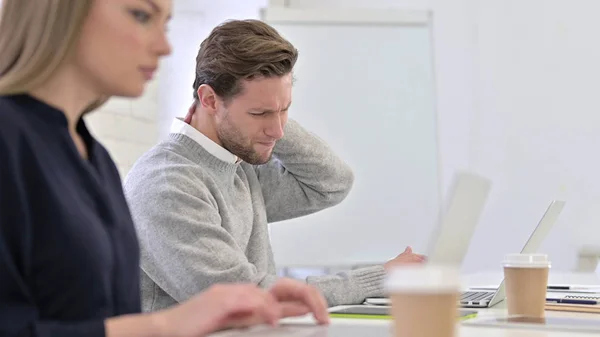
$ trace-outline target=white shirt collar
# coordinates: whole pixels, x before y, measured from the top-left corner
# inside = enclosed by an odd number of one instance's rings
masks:
[[[187,123],[182,118],[176,117],[173,122],[170,129],[170,133],[185,135],[196,142],[211,154],[221,160],[228,163],[238,163],[238,157],[227,150]]]

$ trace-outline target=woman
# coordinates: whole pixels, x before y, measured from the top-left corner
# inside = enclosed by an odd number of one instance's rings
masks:
[[[319,322],[327,322],[326,303],[315,289],[291,280],[283,280],[266,292],[252,285],[217,285],[189,301],[164,311],[140,314],[139,255],[136,236],[115,166],[104,147],[88,132],[81,115],[94,109],[110,96],[136,97],[142,94],[145,82],[151,78],[161,57],[171,53],[164,29],[169,17],[172,0],[4,0],[0,22],[0,336],[201,336],[218,329],[261,323],[275,323],[279,318],[313,312]]]

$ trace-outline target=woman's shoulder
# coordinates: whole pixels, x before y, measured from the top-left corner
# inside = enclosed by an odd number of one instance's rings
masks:
[[[27,114],[24,113],[24,108],[19,104],[17,100],[10,96],[0,96],[0,132],[4,131],[5,132],[12,130],[19,129],[26,125]]]
[[[27,130],[27,116],[19,106],[19,105],[8,97],[4,96],[0,96],[0,155],[7,151],[17,151],[21,149],[18,146]]]

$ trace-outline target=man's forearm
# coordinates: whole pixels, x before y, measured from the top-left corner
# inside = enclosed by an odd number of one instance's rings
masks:
[[[350,191],[353,184],[354,178],[351,168],[340,158],[333,151],[326,143],[300,126],[297,122],[290,120],[286,126],[284,138],[277,143],[273,154],[276,159],[265,165],[257,167],[257,174],[263,191],[269,222],[279,221],[310,214],[338,204],[345,198]]]
[[[368,267],[326,276],[314,277],[307,278],[308,283],[320,289],[327,301],[329,306],[358,304],[362,304],[367,297],[380,297],[384,295],[383,284],[385,273],[383,266],[375,266],[373,267]]]

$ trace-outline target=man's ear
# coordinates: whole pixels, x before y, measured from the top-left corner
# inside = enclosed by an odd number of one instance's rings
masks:
[[[218,97],[214,90],[210,86],[206,84],[201,84],[197,91],[198,96],[198,100],[196,104],[203,108],[206,112],[212,115],[217,112],[217,103]],[[194,110],[196,107],[194,105]]]

